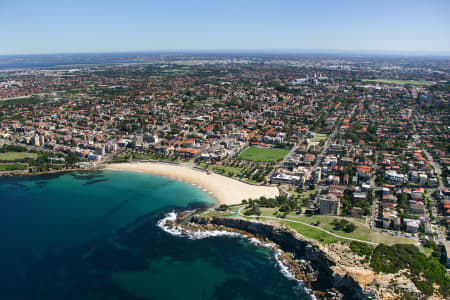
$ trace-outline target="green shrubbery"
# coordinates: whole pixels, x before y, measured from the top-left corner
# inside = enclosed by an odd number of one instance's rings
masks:
[[[216,208],[216,211],[226,211],[228,209],[228,205],[224,204],[220,205],[220,206]]]
[[[391,246],[381,244],[374,249],[371,261],[371,266],[376,272],[395,273],[403,269],[407,269],[411,272],[411,277],[417,288],[421,290],[425,295],[429,296],[434,292],[433,283],[439,285],[442,296],[446,297],[450,296],[450,279],[443,265],[439,263],[439,260],[433,257],[428,257],[421,253],[417,247],[413,245],[402,244],[398,244]]]
[[[26,152],[27,150],[27,148],[23,146],[10,145],[6,145],[6,144],[1,147],[0,148],[0,153],[13,152]]]
[[[411,279],[417,288],[427,296],[433,295],[434,289],[433,284],[440,285],[440,292],[443,297],[450,297],[450,279],[444,266],[439,263],[439,259],[435,256],[428,257],[419,251],[417,247],[413,245],[403,244],[397,244],[392,246],[388,246],[383,244],[378,245],[375,249],[369,245],[357,242],[350,242],[350,249],[355,253],[361,256],[365,256],[365,260],[370,261],[370,265],[376,272],[391,273],[396,273],[403,269],[407,269],[411,275]]]
[[[251,207],[244,212],[245,215],[261,215],[261,211],[259,207],[255,206],[253,206]]]
[[[355,224],[344,219],[338,220],[339,219],[335,219],[330,223],[334,226],[334,230],[339,230],[349,233],[353,232],[357,227]]]
[[[350,249],[355,253],[361,256],[365,256],[366,258],[370,259],[371,256],[374,249],[373,247],[367,244],[359,242],[351,242],[350,245]]]
[[[25,170],[27,167],[25,165],[18,163],[14,164],[0,164],[0,171],[10,171],[21,170]]]

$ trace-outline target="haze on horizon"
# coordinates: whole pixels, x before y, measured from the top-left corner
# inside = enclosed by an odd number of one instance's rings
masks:
[[[157,51],[190,50],[221,50],[288,49],[305,49],[355,51],[422,52],[450,53],[450,1],[442,0],[416,1],[392,1],[380,0],[375,3],[354,0],[344,1],[325,0],[321,1],[240,1],[208,1],[204,0],[182,1],[178,0],[160,1],[131,0],[127,1],[66,1],[46,0],[40,1],[19,0],[0,2],[0,27],[4,29],[0,38],[0,54],[36,54],[93,52]]]

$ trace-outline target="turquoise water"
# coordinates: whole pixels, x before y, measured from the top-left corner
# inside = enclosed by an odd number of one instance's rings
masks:
[[[156,222],[171,210],[214,205],[214,201],[209,195],[190,185],[165,178],[136,173],[113,171],[94,172],[22,178],[0,178],[0,299],[209,299],[307,299],[306,294],[300,284],[282,275],[270,249],[259,248],[242,239],[219,237],[195,241],[170,235],[156,226]]]

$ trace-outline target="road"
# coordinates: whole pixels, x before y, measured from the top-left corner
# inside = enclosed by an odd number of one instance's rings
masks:
[[[379,167],[378,162],[378,157],[379,156],[375,155],[375,159],[373,169],[372,171],[373,173],[370,179],[370,186],[372,194],[373,200],[371,212],[370,229],[372,229],[376,228],[376,220],[379,213],[379,210],[380,204],[377,198],[376,197],[376,191],[382,190],[382,187],[376,187],[375,181],[376,179],[376,175],[375,175]]]
[[[340,119],[344,119],[341,117],[336,123],[335,127],[332,132],[329,136],[322,150],[318,156],[316,162],[312,167],[311,170],[314,172],[317,168],[321,162],[323,157],[328,149],[336,134],[339,128],[340,120]],[[355,104],[348,116],[350,120],[353,115],[357,106]],[[313,205],[316,205],[317,198],[315,199],[314,200]]]
[[[312,170],[314,170],[317,168],[321,161],[324,155],[328,149],[330,145],[331,142],[333,141],[336,134],[339,128],[339,121],[344,118],[341,117],[336,123],[335,127],[332,132],[329,136],[322,150],[318,156],[315,164],[313,165]],[[351,119],[355,111],[356,107],[356,105],[354,105],[351,111],[348,115],[349,118]]]
[[[373,198],[372,197],[373,200],[371,212],[371,218],[369,226],[370,226],[370,229],[372,229],[376,227],[376,220],[378,213],[379,203],[377,197],[376,199],[375,190],[375,175],[373,174],[370,181],[371,191]]]
[[[279,167],[282,166],[283,163],[288,160],[288,158],[292,156],[295,152],[297,148],[297,143],[294,143],[289,153],[284,157],[282,161],[278,162],[273,168],[271,172],[265,176],[265,179],[269,181],[273,174],[276,173]],[[303,137],[302,140],[300,141],[300,145],[303,141]]]
[[[422,149],[427,159],[431,164],[434,168],[435,171],[438,178],[439,185],[439,189],[443,189],[444,187],[442,180],[441,173],[442,175],[441,166],[437,163],[435,162],[433,158],[426,149]]]
[[[433,189],[426,189],[429,194],[429,201],[431,201],[431,205],[432,209],[431,213],[434,217],[436,221],[436,225],[435,227],[437,234],[437,240],[436,242],[443,244],[445,241],[445,237],[440,226],[440,216],[438,215],[438,211],[436,207],[436,203],[435,199],[431,196],[434,191],[438,189],[435,188]],[[427,159],[434,168],[439,184],[439,188],[441,191],[444,187],[441,174],[442,174],[441,167],[437,162],[435,162],[432,156],[426,149],[422,149],[422,150],[425,155]],[[427,210],[426,218],[428,223],[432,226],[428,216],[428,212]]]

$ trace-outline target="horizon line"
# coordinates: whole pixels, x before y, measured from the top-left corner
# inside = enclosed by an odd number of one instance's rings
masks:
[[[66,52],[44,52],[28,53],[0,54],[0,57],[11,56],[55,55],[97,54],[117,54],[162,53],[177,53],[181,54],[188,53],[206,53],[210,54],[217,53],[224,54],[233,53],[237,54],[241,53],[276,54],[345,54],[384,55],[407,56],[437,56],[441,57],[450,56],[450,51],[417,50],[368,50],[362,49],[358,50],[350,49],[333,49],[311,48],[266,48],[244,49],[170,49],[148,50],[123,50],[101,51],[88,51]]]

